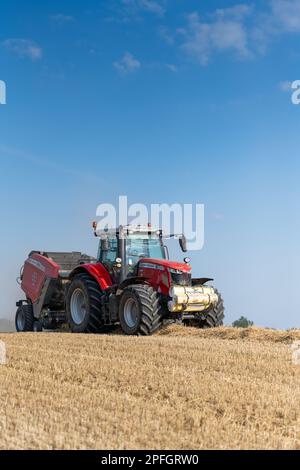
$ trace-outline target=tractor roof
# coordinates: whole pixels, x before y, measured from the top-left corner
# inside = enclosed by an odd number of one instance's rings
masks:
[[[134,225],[130,224],[125,226],[120,226],[117,228],[97,229],[97,227],[95,224],[94,228],[95,236],[101,237],[102,238],[106,238],[110,236],[114,236],[122,231],[126,235],[138,234],[139,233],[143,234],[147,233],[153,235],[155,234],[160,235],[161,231],[149,224],[147,225]]]

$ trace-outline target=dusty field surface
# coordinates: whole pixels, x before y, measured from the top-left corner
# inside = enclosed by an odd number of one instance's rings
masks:
[[[0,334],[0,339],[7,344],[7,365],[0,366],[0,449],[219,449],[300,449],[300,366],[292,364],[291,342],[300,338],[300,330],[284,332],[258,329],[240,330],[229,328],[203,331],[175,326],[162,330],[158,335],[148,338],[123,337],[116,334],[90,336],[53,333],[31,334]]]

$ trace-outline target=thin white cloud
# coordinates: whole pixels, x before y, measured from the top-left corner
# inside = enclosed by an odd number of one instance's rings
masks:
[[[166,64],[167,69],[173,73],[179,72],[178,71],[178,67],[174,64]]]
[[[300,34],[300,0],[270,0],[268,3],[268,8],[263,12],[256,14],[253,21],[253,30],[248,32],[258,51],[265,54],[274,40],[278,40],[284,34]]]
[[[214,14],[214,16],[221,18],[225,18],[234,19],[240,21],[242,20],[253,12],[254,6],[252,5],[240,4],[235,5],[235,6],[222,9],[217,9]]]
[[[164,26],[160,26],[158,29],[158,33],[161,38],[169,45],[173,45],[175,42],[174,34],[166,27]]]
[[[290,92],[292,89],[292,82],[290,81],[283,81],[279,83],[279,87],[281,91],[286,92]]]
[[[216,212],[211,214],[211,218],[215,221],[220,222],[224,220],[224,215],[225,214]]]
[[[161,17],[165,14],[166,10],[163,4],[165,2],[160,2],[156,0],[122,0],[122,4],[129,8],[133,13],[137,13],[139,10],[149,12]]]
[[[250,14],[250,7],[240,5],[234,8],[230,8],[221,10],[216,10],[209,20],[203,21],[197,12],[189,14],[186,27],[178,30],[184,37],[184,41],[181,47],[187,55],[198,61],[202,65],[206,65],[214,52],[233,52],[239,56],[244,58],[250,56],[250,51],[248,47],[248,42],[247,29],[244,23],[245,17]]]
[[[71,15],[67,15],[59,13],[59,14],[52,15],[51,14],[50,19],[60,24],[71,23],[75,21],[75,18]]]
[[[241,58],[249,58],[259,54],[265,54],[272,43],[284,34],[300,33],[300,0],[268,0],[263,10],[255,9],[255,4],[238,4],[232,7],[214,10],[212,13],[202,16],[197,12],[192,13],[187,16],[187,24],[176,31],[182,35],[181,48],[187,55],[197,61],[202,65],[208,64],[215,52],[230,52]]]
[[[113,64],[114,67],[119,73],[124,74],[128,74],[137,70],[141,67],[141,65],[140,61],[135,58],[131,53],[127,52],[125,52],[123,56],[119,61],[115,61]]]
[[[28,58],[34,61],[40,60],[43,56],[43,52],[42,48],[33,41],[27,39],[11,38],[12,39],[7,39],[2,43],[5,48],[9,51],[13,53],[22,58]]]
[[[155,14],[159,16],[163,16],[165,13],[165,9],[161,4],[156,1],[152,0],[140,0],[140,3],[141,7],[150,12]]]
[[[285,32],[300,32],[300,0],[272,0],[271,3],[273,17],[276,22],[278,27]]]
[[[38,167],[45,168],[49,170],[60,174],[63,173],[67,175],[67,176],[81,178],[83,177],[91,181],[95,180],[99,182],[99,178],[94,175],[94,174],[86,172],[80,168],[79,169],[66,167],[60,163],[56,162],[54,158],[49,159],[43,156],[36,156],[29,152],[21,150],[17,148],[4,145],[0,144],[0,153],[1,159],[6,158],[11,160],[13,158],[17,160],[22,160],[30,163]]]

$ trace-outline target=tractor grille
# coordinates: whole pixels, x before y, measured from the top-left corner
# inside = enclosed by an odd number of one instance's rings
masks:
[[[181,272],[177,272],[171,271],[171,276],[172,282],[174,285],[183,286],[187,287],[192,285],[192,278],[190,273]]]

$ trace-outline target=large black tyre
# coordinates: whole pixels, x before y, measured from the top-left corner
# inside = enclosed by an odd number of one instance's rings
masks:
[[[120,301],[119,310],[119,319],[123,332],[128,335],[140,335],[149,336],[159,329],[162,324],[162,317],[161,308],[158,295],[150,285],[134,285],[126,288],[123,293]]]
[[[218,302],[215,307],[204,313],[201,318],[199,327],[203,328],[212,328],[219,327],[223,325],[224,315],[225,309],[223,300],[219,292],[216,290],[215,292],[218,294],[219,298]]]
[[[101,296],[103,295],[97,282],[87,274],[82,273],[75,276],[67,292],[66,303],[66,314],[69,326],[73,333],[98,333],[103,325],[102,316]]]
[[[32,332],[33,330],[34,320],[33,309],[31,304],[23,304],[22,306],[18,307],[15,318],[15,325],[17,332]]]

